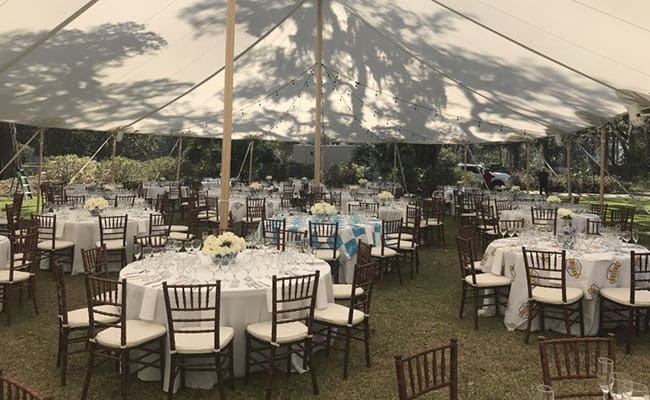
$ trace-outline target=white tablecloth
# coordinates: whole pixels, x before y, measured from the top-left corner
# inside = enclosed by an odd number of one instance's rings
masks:
[[[4,268],[9,266],[10,256],[10,242],[8,238],[0,235],[0,268]]]
[[[500,219],[509,220],[520,219],[524,218],[526,226],[532,224],[532,217],[530,207],[529,209],[507,210],[500,211],[499,214]],[[596,214],[586,213],[578,213],[572,221],[577,233],[586,233],[587,220],[595,220],[600,221],[600,217]],[[558,228],[561,223],[561,219],[558,216]]]
[[[96,242],[100,240],[100,233],[98,217],[93,217],[85,210],[64,210],[57,213],[56,237],[63,240],[75,242],[74,261],[71,273],[76,274],[84,272],[81,254],[81,249],[90,249],[95,247]],[[146,210],[138,208],[126,209],[114,209],[112,208],[104,211],[104,216],[129,214],[126,233],[127,245],[127,261],[132,259],[132,243],[135,235],[148,232],[149,218],[150,210]],[[44,264],[40,266],[47,269],[47,260]]]
[[[610,287],[630,287],[630,249],[639,252],[648,250],[641,246],[627,246],[619,252],[609,250],[599,244],[597,239],[584,247],[592,250],[583,252],[567,251],[567,287],[574,287],[581,288],[584,292],[583,302],[585,334],[592,336],[598,334],[599,302],[599,289]],[[528,297],[526,275],[522,251],[522,244],[531,249],[558,250],[548,242],[529,242],[525,243],[516,238],[495,240],[488,245],[481,263],[483,271],[507,276],[513,278],[509,299],[504,321],[508,330],[525,329],[528,315],[527,303]],[[547,320],[546,328],[565,333],[564,322]],[[574,326],[575,334],[579,333],[579,326]]]
[[[218,271],[215,277],[210,268],[212,261],[201,255],[190,256],[186,254],[163,256],[171,261],[167,281],[171,284],[186,284],[194,278],[201,282],[214,282],[216,278],[222,280],[221,325],[234,328],[234,339],[235,376],[243,376],[245,364],[245,329],[248,324],[262,321],[271,320],[271,275],[281,276],[280,265],[286,265],[285,273],[304,274],[320,271],[316,308],[324,308],[329,302],[333,302],[332,281],[328,264],[307,254],[271,251],[248,250],[239,254],[234,265],[225,271]],[[159,276],[154,273],[161,270],[159,260],[154,259],[153,263],[145,267],[151,272],[138,274],[143,268],[142,262],[131,263],[121,271],[120,276],[127,278],[127,318],[153,321],[166,327],[167,321],[164,300]],[[187,373],[186,386],[196,388],[211,388],[215,383],[215,373]],[[146,370],[141,373],[140,377],[147,380],[158,379],[154,371]],[[251,266],[250,276],[259,288],[247,283],[245,265]],[[178,270],[178,265],[189,265],[195,268],[189,275]],[[165,388],[168,388],[169,368],[165,372]],[[238,283],[235,287],[232,283],[233,272]],[[168,351],[165,365],[170,366]]]

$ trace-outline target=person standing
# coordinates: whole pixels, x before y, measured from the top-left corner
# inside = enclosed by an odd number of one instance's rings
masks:
[[[544,194],[548,197],[548,181],[549,175],[545,168],[543,168],[538,174],[538,179],[539,191],[540,195]]]

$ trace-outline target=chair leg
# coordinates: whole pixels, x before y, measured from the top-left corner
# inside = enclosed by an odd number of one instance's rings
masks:
[[[81,400],[86,400],[88,396],[88,391],[89,389],[94,361],[94,357],[95,345],[94,343],[90,342],[88,353],[88,360],[84,382],[82,390]]]
[[[269,366],[267,380],[267,384],[265,396],[266,400],[271,400],[272,388],[273,376],[273,372],[275,368],[275,366],[276,346],[271,346],[271,354],[269,360]]]
[[[167,398],[168,400],[172,400],[176,375],[177,363],[177,362],[176,358],[174,354],[170,354],[170,376],[167,391]]]
[[[627,330],[627,336],[625,346],[625,353],[630,355],[631,351],[632,337],[634,333],[634,310],[630,308],[628,311]]]
[[[305,345],[305,352],[304,356],[308,362],[308,364],[311,376],[313,394],[318,395],[319,393],[315,371],[312,361],[312,340],[307,338]]]
[[[245,355],[246,360],[245,367],[245,384],[247,385],[249,380],[251,351],[251,340],[250,336],[246,333]],[[233,362],[233,360],[230,361]],[[230,378],[233,379],[233,377]]]
[[[287,349],[287,353],[286,370],[287,378],[290,378],[291,374],[291,353],[293,348],[291,344],[289,344]]]
[[[474,324],[474,329],[478,331],[478,313],[479,307],[480,289],[478,288],[473,288],[474,306],[473,314]]]
[[[122,400],[127,400],[128,386],[129,365],[129,361],[130,353],[129,349],[125,349],[120,351],[120,360],[121,372],[120,370],[121,378],[121,394]]]
[[[369,341],[370,333],[369,321],[367,317],[364,320],[364,346],[366,362],[366,366],[369,367],[371,366],[370,351]]]
[[[224,381],[222,370],[220,367],[221,356],[219,354],[215,355],[215,360],[217,379],[217,385],[219,393],[219,394],[221,400],[225,400],[226,398],[224,384],[223,379]]]
[[[29,280],[29,292],[28,294],[31,298],[31,300],[33,304],[34,311],[36,315],[39,315],[39,312],[36,297],[36,281],[35,277],[32,276]]]
[[[60,354],[59,356],[60,360],[59,361],[61,369],[61,385],[64,386],[66,385],[67,366],[68,360],[68,345],[69,329],[64,328],[60,336],[60,341],[61,341],[59,349]]]
[[[534,307],[533,302],[532,300],[529,300],[528,305],[528,317],[526,333],[524,342],[527,344],[529,343],[529,338],[531,331],[533,316]]]
[[[584,337],[585,336],[584,323],[584,314],[582,300],[580,300],[578,305],[579,309],[578,308],[579,313],[580,333],[580,337]]]
[[[59,368],[61,365],[62,345],[63,341],[63,332],[61,327],[59,328],[58,343],[58,347],[56,363],[56,367]]]
[[[463,281],[462,285],[461,300],[460,304],[459,319],[461,319],[463,318],[465,302],[466,301],[467,289],[465,284]]]
[[[231,342],[229,346],[229,351],[228,355],[229,361],[229,380],[230,390],[234,389],[234,381],[235,377],[234,374],[234,344]]]
[[[394,256],[393,259],[395,259],[393,263],[397,271],[400,283],[400,286],[403,286],[403,281],[401,273],[401,268],[399,264],[399,256]]]
[[[348,326],[346,329],[345,347],[344,354],[344,364],[343,379],[347,381],[348,375],[349,363],[350,353],[350,349],[352,332],[352,328]]]
[[[329,357],[330,355],[331,338],[332,328],[329,326],[327,326],[326,343],[326,356]]]

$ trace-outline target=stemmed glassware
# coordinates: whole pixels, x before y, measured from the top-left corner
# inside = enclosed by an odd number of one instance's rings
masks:
[[[135,260],[140,260],[142,256],[142,247],[140,243],[134,243],[133,246],[133,253]]]
[[[631,238],[635,245],[636,243],[637,245],[639,238],[639,233],[638,226],[637,228],[636,226],[632,228],[631,237]]]
[[[631,235],[632,237],[630,230],[626,229],[625,229],[621,231],[621,240],[627,244],[628,244],[631,239]]]
[[[554,394],[553,390],[551,386],[541,384],[536,386],[536,391],[535,400],[554,400]]]
[[[611,376],[614,371],[614,362],[612,359],[605,357],[599,357],[597,360],[597,376],[598,384],[603,395],[603,399],[606,400],[608,399],[609,388]]]
[[[624,399],[635,400],[650,400],[650,393],[647,385],[635,382],[630,381],[624,384]]]
[[[628,374],[616,372],[613,372],[610,376],[609,392],[613,400],[624,400],[625,396],[624,398],[626,388],[632,381],[631,377]]]

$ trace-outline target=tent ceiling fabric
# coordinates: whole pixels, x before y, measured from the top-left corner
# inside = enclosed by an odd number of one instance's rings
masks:
[[[547,130],[573,132],[586,126],[574,111],[584,110],[607,119],[625,111],[625,105],[610,88],[564,68],[490,32],[428,0],[358,0],[346,2],[325,1],[323,131],[328,140],[348,142],[472,143],[514,141],[543,136]],[[0,120],[48,127],[105,130],[127,127],[131,132],[209,137],[220,137],[223,105],[223,76],[219,74],[160,111],[141,119],[213,74],[223,66],[226,0],[115,0],[100,1],[0,76]],[[236,55],[272,31],[236,62],[233,138],[312,142],[314,128],[314,93],[315,1],[277,0],[237,0]],[[547,2],[523,2],[516,0],[439,0],[446,5],[534,49],[612,87],[650,93],[649,54],[639,45],[650,40],[650,29],[644,16],[650,15],[650,1],[554,0]],[[0,4],[0,66],[13,59],[43,35],[88,2],[84,0],[10,0]]]

